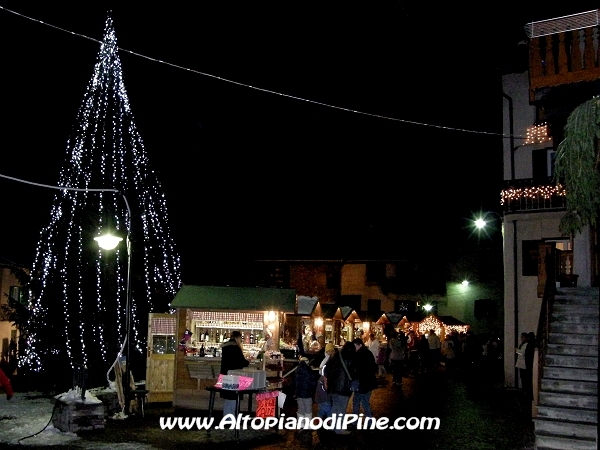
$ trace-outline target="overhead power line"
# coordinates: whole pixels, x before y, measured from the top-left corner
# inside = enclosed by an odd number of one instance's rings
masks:
[[[158,59],[136,52],[121,47],[117,47],[120,51],[128,53],[132,55],[175,68],[243,87],[270,94],[276,95],[324,107],[370,117],[402,123],[452,131],[483,135],[496,136],[507,138],[526,139],[526,136],[510,135],[499,133],[474,130],[433,124],[398,118],[356,110],[279,92],[247,84],[190,68]],[[0,9],[41,24],[97,43],[102,43],[97,39],[59,27],[0,6]]]

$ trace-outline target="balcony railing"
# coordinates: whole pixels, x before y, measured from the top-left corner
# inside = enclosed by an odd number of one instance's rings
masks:
[[[530,100],[535,102],[535,94],[537,89],[565,84],[596,80],[600,77],[600,51],[599,40],[600,30],[598,25],[577,29],[566,29],[569,25],[564,23],[565,17],[547,21],[543,25],[546,29],[547,35],[531,37],[529,53]],[[594,15],[598,16],[597,11],[591,11],[580,15]]]
[[[501,195],[501,204],[505,213],[514,212],[521,212],[539,210],[564,210],[566,206],[565,188],[560,185],[556,185],[550,177],[546,179],[521,179],[504,181],[505,185]]]

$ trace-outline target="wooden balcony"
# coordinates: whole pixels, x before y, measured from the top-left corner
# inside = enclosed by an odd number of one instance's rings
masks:
[[[594,26],[557,32],[553,31],[569,28],[568,17],[549,20],[535,25],[546,35],[538,36],[534,35],[530,40],[529,55],[530,101],[534,102],[537,98],[536,94],[539,90],[565,84],[569,84],[596,80],[600,78],[600,49],[599,40],[600,30],[596,18]],[[580,15],[594,16],[598,17],[598,11],[591,11]]]

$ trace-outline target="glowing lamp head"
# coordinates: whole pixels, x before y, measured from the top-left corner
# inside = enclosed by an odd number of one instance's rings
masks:
[[[467,286],[469,285],[469,281],[467,280],[463,280],[461,284],[466,287]]]
[[[433,307],[431,304],[425,304],[423,307],[424,310],[427,311],[431,311]]]
[[[474,221],[474,222],[477,229],[483,229],[486,225],[487,224],[485,220],[481,218],[479,218]]]
[[[102,249],[109,250],[115,249],[121,240],[124,240],[120,237],[115,236],[108,234],[107,235],[99,236],[95,237],[94,239]]]
[[[323,319],[321,317],[317,317],[314,322],[315,326],[320,327],[323,325]]]

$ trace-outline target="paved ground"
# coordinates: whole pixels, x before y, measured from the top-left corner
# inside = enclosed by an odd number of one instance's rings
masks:
[[[208,431],[190,430],[161,430],[158,424],[160,416],[206,416],[206,411],[178,411],[167,405],[150,404],[145,417],[133,416],[123,421],[108,421],[104,431],[84,435],[71,449],[94,448],[107,443],[114,443],[114,449],[128,448],[126,442],[146,444],[148,449],[225,449],[240,445],[246,449],[269,450],[283,448],[290,450],[317,449],[388,449],[405,445],[416,446],[420,449],[467,450],[533,450],[533,427],[528,406],[521,401],[520,392],[490,385],[486,386],[468,381],[478,377],[469,378],[459,372],[449,373],[443,367],[432,372],[421,374],[413,378],[404,378],[403,386],[392,385],[390,375],[381,380],[381,384],[372,397],[373,411],[376,417],[440,417],[441,425],[438,430],[409,431],[405,430],[353,430],[349,436],[338,436],[331,432],[257,431],[241,431],[239,444],[234,440],[233,431],[217,430]],[[292,401],[284,410],[287,415],[294,414]]]

